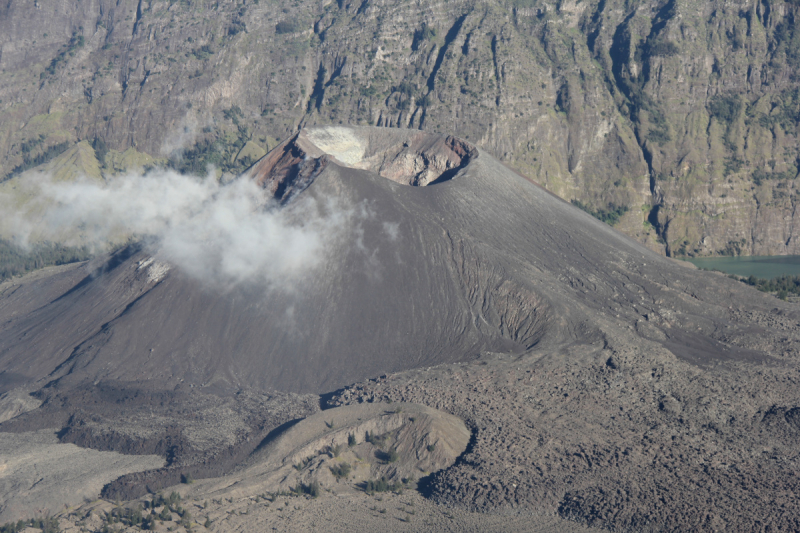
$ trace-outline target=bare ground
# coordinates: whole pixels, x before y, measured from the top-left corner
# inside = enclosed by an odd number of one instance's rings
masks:
[[[95,500],[104,485],[116,478],[127,473],[158,468],[164,464],[164,458],[153,455],[126,455],[83,448],[70,444],[61,444],[53,431],[44,430],[39,432],[18,434],[0,433],[0,523],[43,514],[52,514],[70,506],[82,505],[86,500]]]

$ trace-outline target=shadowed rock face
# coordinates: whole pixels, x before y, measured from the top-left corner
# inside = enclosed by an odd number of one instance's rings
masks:
[[[430,495],[450,504],[485,510],[524,506],[605,527],[687,528],[703,517],[695,513],[689,523],[673,519],[710,498],[707,487],[719,483],[746,494],[753,509],[764,508],[763,498],[797,486],[796,479],[768,460],[747,455],[759,438],[788,461],[800,403],[794,375],[800,349],[800,317],[793,307],[722,276],[696,271],[652,252],[510,170],[484,152],[454,138],[399,129],[330,127],[305,129],[257,162],[243,179],[254,179],[299,223],[309,223],[306,203],[339,224],[326,243],[320,266],[299,279],[271,289],[249,284],[221,290],[152,259],[154,250],[134,245],[95,262],[41,273],[3,285],[0,300],[0,387],[29,389],[42,404],[4,423],[0,428],[60,427],[75,442],[125,444],[130,450],[173,450],[163,478],[135,476],[118,487],[120,495],[136,495],[175,479],[190,460],[204,463],[197,473],[219,473],[221,461],[245,456],[271,428],[314,411],[305,393],[320,394],[362,380],[328,398],[328,406],[388,399],[421,403],[463,417],[476,432],[467,457],[439,474],[427,486]],[[748,489],[728,473],[681,478],[687,490],[662,513],[660,488],[674,483],[665,473],[707,460],[698,450],[713,449],[718,438],[726,439],[725,450],[712,460],[750,464],[758,491]],[[233,442],[194,437],[206,420],[222,420],[221,408],[246,413],[258,405],[269,425],[242,416]],[[149,407],[182,424],[142,431]],[[133,413],[125,438],[107,437],[119,412]],[[620,483],[646,506],[602,496]],[[742,512],[728,504],[722,526],[736,523]],[[800,523],[795,515],[780,515],[776,528]],[[784,476],[771,489],[758,471]],[[706,401],[709,387],[718,387],[719,404]],[[201,398],[204,411],[189,416]]]

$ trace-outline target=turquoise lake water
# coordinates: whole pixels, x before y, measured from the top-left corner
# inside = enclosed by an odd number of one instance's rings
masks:
[[[716,269],[726,273],[742,276],[748,276],[753,275],[760,278],[770,279],[784,275],[800,275],[800,256],[757,256],[735,257],[693,258],[685,259],[700,268],[709,269]]]

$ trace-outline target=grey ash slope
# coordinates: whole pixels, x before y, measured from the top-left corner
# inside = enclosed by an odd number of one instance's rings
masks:
[[[639,319],[691,325],[712,334],[725,328],[722,308],[702,306],[700,301],[730,303],[723,293],[739,289],[732,281],[709,287],[705,276],[680,268],[555,197],[476,150],[453,179],[422,188],[393,182],[373,171],[350,168],[317,150],[308,136],[332,128],[307,132],[277,149],[252,171],[266,186],[282,194],[304,178],[290,175],[301,163],[272,160],[289,149],[320,158],[309,185],[301,194],[322,200],[333,198],[355,212],[341,241],[334,244],[323,268],[294,290],[265,292],[244,287],[220,293],[173,269],[161,277],[152,275],[147,252],[132,247],[119,252],[93,272],[91,265],[61,274],[58,286],[48,277],[23,286],[4,299],[0,359],[4,375],[76,383],[105,379],[172,387],[182,382],[196,386],[212,383],[299,392],[322,392],[381,373],[474,358],[483,351],[521,352],[535,345],[551,347],[594,335],[592,312],[601,311],[630,324]],[[426,134],[366,128],[344,131],[348,149],[368,134],[388,153],[409,138],[440,138]],[[433,166],[437,154],[424,154],[417,162],[410,154],[392,154],[411,168]],[[730,350],[698,339],[720,355]],[[673,342],[684,342],[686,333],[675,333]],[[30,305],[31,312],[19,312],[22,305]],[[404,174],[397,168],[382,173]]]
[[[348,213],[345,230],[332,240],[323,267],[290,290],[214,289],[176,270],[159,269],[147,248],[130,247],[99,263],[10,283],[0,300],[0,368],[5,390],[24,385],[44,404],[3,424],[4,431],[56,426],[70,442],[119,450],[165,453],[173,463],[157,475],[122,482],[115,494],[130,495],[178,481],[180,469],[202,464],[195,474],[217,475],[248,454],[273,427],[313,411],[305,392],[318,394],[388,372],[387,380],[365,381],[335,392],[328,405],[388,399],[418,402],[461,416],[473,431],[473,442],[463,459],[429,482],[429,494],[441,502],[481,510],[528,509],[615,529],[750,528],[756,522],[782,528],[797,526],[800,514],[792,504],[776,515],[782,496],[798,486],[791,467],[798,458],[791,444],[800,432],[793,415],[800,404],[797,381],[800,316],[797,309],[722,276],[696,271],[659,256],[509,170],[486,153],[451,137],[395,129],[330,127],[305,129],[272,151],[249,174],[290,209],[312,197],[324,211],[332,198]],[[213,435],[224,399],[240,421],[230,442]],[[148,426],[146,411],[161,416],[160,429]],[[732,495],[716,502],[716,487]]]

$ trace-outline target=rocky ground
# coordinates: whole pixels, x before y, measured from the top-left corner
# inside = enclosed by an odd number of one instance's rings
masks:
[[[363,493],[333,494],[326,493],[316,498],[308,496],[277,496],[270,495],[229,500],[213,500],[203,501],[181,500],[182,512],[189,511],[190,521],[184,523],[178,513],[172,513],[164,520],[156,520],[152,530],[182,532],[189,531],[277,531],[292,532],[302,530],[333,532],[345,532],[353,530],[471,532],[498,532],[516,531],[534,533],[589,533],[602,531],[550,516],[521,513],[499,515],[479,513],[447,508],[432,503],[412,490],[401,493],[384,493],[369,495]],[[136,501],[119,508],[111,502],[95,502],[58,516],[59,529],[67,533],[86,531],[97,531],[107,526],[115,531],[130,533],[141,531],[139,527],[125,525],[123,521],[112,518],[114,513],[124,516],[127,509],[137,510],[143,502]],[[159,515],[164,506],[154,508]]]
[[[24,518],[51,514],[95,500],[105,484],[126,473],[159,468],[164,464],[164,458],[154,455],[125,455],[114,452],[98,451],[69,444],[60,443],[54,431],[43,430],[38,432],[20,434],[0,433],[0,524]]]
[[[214,531],[244,531],[258,526],[287,532],[301,524],[332,532],[359,526],[399,530],[463,530],[582,531],[584,526],[614,531],[761,531],[797,529],[800,516],[793,495],[798,489],[796,440],[800,434],[797,354],[778,354],[760,362],[718,359],[699,366],[652,342],[620,337],[612,341],[598,337],[596,344],[571,346],[557,353],[532,353],[516,356],[485,353],[480,361],[415,370],[353,385],[324,398],[326,409],[283,433],[231,474],[166,489],[179,491],[194,521]],[[469,444],[463,455],[454,449],[455,464],[428,476],[419,468],[419,494],[410,486],[393,493],[364,494],[363,482],[387,474],[383,451],[405,446],[391,437],[379,448],[362,442],[335,455],[332,450],[338,441],[366,429],[371,416],[389,423],[419,417],[419,407],[400,402],[414,402],[458,415],[468,426]],[[61,516],[63,524],[100,525],[112,503],[84,507]],[[332,464],[373,462],[374,466],[338,481],[328,473]],[[319,480],[323,480],[318,498],[290,492]],[[337,405],[360,406],[364,415],[344,416]],[[785,334],[795,337],[798,327],[784,319]],[[385,434],[389,426],[369,426],[374,433]],[[136,509],[144,500],[135,500],[125,506]],[[424,451],[424,439],[414,447]],[[413,459],[406,452],[401,464]]]
[[[489,511],[525,509],[545,513],[557,511],[562,518],[613,531],[757,531],[797,529],[800,518],[793,495],[798,489],[798,455],[794,443],[799,433],[796,352],[790,364],[777,358],[757,365],[734,361],[712,361],[700,368],[651,343],[601,339],[593,346],[574,346],[560,352],[517,357],[489,356],[481,363],[424,370],[349,387],[329,400],[333,405],[366,401],[415,401],[460,415],[474,431],[469,451],[453,467],[433,476],[426,490],[435,501],[464,509]],[[796,335],[796,323],[789,334]]]
[[[594,345],[575,345],[556,353],[513,356],[487,353],[476,363],[440,366],[387,376],[353,385],[325,398],[324,406],[359,405],[388,418],[415,418],[415,411],[400,402],[415,402],[458,415],[468,425],[469,445],[452,466],[429,476],[420,470],[419,495],[410,487],[400,494],[364,495],[361,483],[385,473],[383,449],[345,449],[339,458],[330,451],[337,441],[315,435],[356,434],[352,420],[328,408],[313,417],[316,429],[310,432],[298,424],[285,432],[278,455],[262,448],[233,473],[163,490],[183,493],[192,520],[214,531],[245,531],[257,526],[286,532],[300,526],[338,532],[360,525],[400,531],[427,528],[453,530],[583,531],[584,525],[611,531],[763,531],[796,529],[799,515],[794,495],[798,489],[796,440],[800,434],[797,353],[782,353],[763,361],[711,360],[701,366],[681,358],[652,341],[599,338]],[[114,507],[113,503],[89,505],[61,515],[62,526],[101,527]],[[342,461],[357,465],[358,455],[375,462],[378,469],[356,470],[339,483],[328,474],[330,466]],[[292,488],[312,483],[323,472],[325,485],[318,498],[290,493]],[[777,313],[761,319],[782,322],[786,336],[795,336],[799,327]],[[307,455],[320,457],[297,470],[307,453],[298,451],[315,442]],[[163,527],[177,527],[182,519],[176,512]],[[390,439],[383,448],[390,451],[396,444]],[[135,510],[143,499],[125,505]],[[283,464],[277,471],[268,464]]]
[[[149,395],[146,391],[95,385],[88,390],[76,391],[46,399],[38,410],[28,412],[5,423],[3,427],[8,434],[23,440],[33,427],[63,427],[58,433],[58,441],[90,449],[113,450],[129,457],[156,455],[163,458],[158,466],[150,465],[109,476],[101,485],[93,487],[95,497],[103,488],[103,494],[110,499],[128,499],[180,482],[185,476],[204,477],[219,475],[229,470],[242,461],[275,429],[319,410],[318,398],[312,395],[268,394],[241,391],[234,396],[209,393],[161,392]]]
[[[253,531],[351,531],[355,529],[461,531],[554,531],[567,533],[592,530],[564,520],[553,513],[511,512],[488,514],[437,505],[417,492],[415,479],[450,466],[469,444],[470,433],[459,418],[417,404],[376,402],[330,409],[299,422],[262,447],[233,473],[222,477],[188,482],[161,492],[121,504],[105,500],[89,502],[54,514],[61,532],[96,531],[111,527],[115,531]],[[384,487],[377,484],[378,480],[385,480]]]

